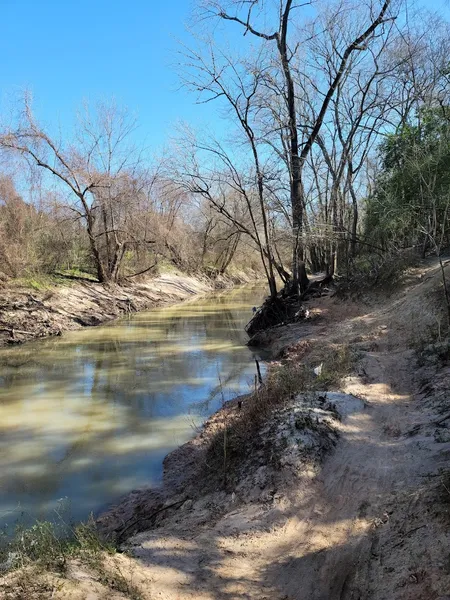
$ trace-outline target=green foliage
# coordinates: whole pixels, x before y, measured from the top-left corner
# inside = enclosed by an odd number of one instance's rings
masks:
[[[445,229],[449,214],[450,194],[450,106],[420,111],[414,124],[405,124],[402,129],[388,136],[386,140],[380,147],[382,170],[378,177],[375,191],[367,201],[366,220],[366,238],[384,247],[391,245],[405,247],[421,244],[424,250],[448,241],[448,233]]]
[[[59,571],[63,571],[66,565],[68,542],[59,533],[55,524],[47,521],[37,521],[34,525],[28,528],[17,527],[14,538],[6,544],[3,552],[8,552],[6,557],[12,567],[22,567],[35,562],[38,562],[43,565],[54,568]]]

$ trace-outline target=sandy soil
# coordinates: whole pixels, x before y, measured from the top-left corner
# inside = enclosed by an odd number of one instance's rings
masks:
[[[440,319],[440,282],[437,264],[428,264],[411,273],[408,283],[395,297],[371,307],[361,304],[350,305],[330,298],[315,301],[316,321],[305,327],[300,324],[278,330],[278,345],[284,338],[285,355],[302,360],[306,340],[311,347],[335,348],[337,344],[347,344],[358,354],[354,373],[342,382],[341,394],[310,398],[300,394],[278,411],[260,434],[280,443],[278,461],[252,470],[231,490],[202,490],[197,480],[197,496],[186,486],[173,487],[174,462],[168,458],[170,495],[136,492],[132,503],[141,525],[148,528],[125,541],[124,548],[131,554],[119,556],[121,573],[139,586],[140,598],[174,600],[233,600],[239,598],[277,600],[440,600],[450,599],[450,481],[440,469],[450,470],[450,363],[443,339],[426,345],[431,325]],[[77,593],[53,591],[53,598],[111,598],[94,577],[76,575]],[[180,471],[195,470],[209,427],[186,448]],[[105,519],[111,530],[131,524],[126,502]],[[293,431],[299,412],[302,419],[308,414],[316,425],[308,430]],[[123,592],[120,598],[135,597]],[[224,410],[238,410],[233,404]]]
[[[87,326],[97,325],[116,318],[124,314],[182,300],[192,296],[209,292],[215,288],[210,280],[172,274],[167,274],[144,282],[122,285],[103,285],[87,281],[72,282],[66,286],[56,286],[50,290],[40,291],[14,287],[6,287],[0,291],[0,346],[6,344],[22,343],[34,338],[58,335],[65,331]]]

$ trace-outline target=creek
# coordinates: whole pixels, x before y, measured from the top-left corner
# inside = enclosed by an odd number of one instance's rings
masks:
[[[193,436],[206,418],[220,407],[223,401],[248,391],[254,385],[255,355],[245,344],[247,337],[243,328],[252,316],[252,306],[262,303],[265,292],[263,285],[250,286],[132,315],[103,326],[70,332],[63,336],[0,350],[0,520],[2,524],[51,518],[62,510],[71,521],[80,521],[104,508],[128,492],[139,487],[157,485],[161,481],[163,459],[172,450]]]

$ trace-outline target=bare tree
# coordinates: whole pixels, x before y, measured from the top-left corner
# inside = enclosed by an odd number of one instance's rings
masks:
[[[292,267],[294,292],[299,293],[305,290],[308,284],[305,265],[302,241],[304,202],[303,168],[320,131],[332,98],[344,74],[351,56],[356,52],[365,51],[377,30],[388,18],[390,0],[386,0],[375,14],[372,5],[369,10],[368,23],[363,29],[342,51],[336,71],[325,93],[314,122],[301,148],[299,142],[297,115],[297,96],[291,63],[297,49],[290,44],[289,31],[296,10],[311,3],[297,4],[291,0],[280,0],[277,13],[277,26],[268,31],[260,28],[253,17],[256,10],[264,9],[264,2],[257,0],[246,2],[239,0],[233,0],[224,5],[214,0],[208,4],[208,9],[221,19],[237,23],[244,29],[244,36],[248,33],[265,42],[271,42],[275,44],[279,61],[279,69],[284,82],[284,92],[283,97],[286,105],[288,118],[286,125],[289,134],[288,139],[289,159],[291,179],[290,184],[290,195],[293,235],[293,256]]]
[[[269,284],[273,279],[273,267],[281,274],[286,275],[284,268],[276,259],[273,253],[268,224],[267,234],[269,243],[266,242],[264,220],[268,223],[267,206],[261,207],[260,189],[257,184],[258,175],[253,164],[240,159],[235,152],[229,151],[225,145],[213,139],[198,140],[191,132],[186,132],[179,139],[175,154],[179,158],[171,163],[171,171],[180,187],[192,195],[200,197],[207,201],[216,212],[232,226],[236,232],[247,236],[258,252]],[[276,295],[276,288],[271,288],[271,294]]]
[[[18,126],[6,128],[0,135],[0,147],[18,153],[31,164],[47,171],[58,181],[62,189],[69,193],[68,209],[85,224],[92,258],[99,282],[118,280],[120,267],[126,248],[131,246],[152,244],[152,240],[136,238],[128,223],[133,198],[138,195],[142,182],[139,171],[139,156],[136,150],[130,143],[130,137],[136,125],[126,112],[114,106],[101,105],[94,117],[87,111],[79,120],[74,144],[60,142],[54,138],[39,125],[33,115],[29,98],[25,97],[23,110]]]
[[[239,170],[235,162],[221,144],[214,144],[203,147],[202,150],[214,155],[222,162],[235,181],[239,179],[236,189],[245,203],[252,223],[252,232],[260,249],[262,262],[266,272],[271,296],[276,296],[277,290],[274,269],[275,262],[271,240],[267,203],[268,191],[266,187],[267,174],[264,166],[268,164],[261,156],[261,140],[258,135],[257,122],[259,106],[257,100],[263,76],[265,55],[261,55],[254,60],[258,67],[233,59],[220,51],[215,51],[212,42],[208,41],[205,45],[205,52],[201,53],[191,50],[187,51],[186,59],[190,74],[184,77],[184,83],[190,88],[200,93],[200,101],[209,102],[218,98],[225,99],[232,115],[242,134],[244,143],[248,146],[252,163],[250,172],[254,174],[253,181],[244,185],[241,177],[237,175]],[[249,187],[252,187],[258,201],[257,208],[250,200]]]

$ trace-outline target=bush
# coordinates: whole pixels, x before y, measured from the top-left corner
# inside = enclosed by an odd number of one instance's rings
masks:
[[[62,573],[66,570],[68,558],[82,557],[91,561],[98,558],[101,552],[105,551],[112,552],[113,548],[101,541],[92,516],[86,523],[82,523],[72,528],[61,519],[57,522],[43,521],[36,521],[32,526],[28,527],[18,524],[12,537],[5,532],[0,540],[0,570],[6,571],[31,566],[39,566],[51,571]]]
[[[379,291],[385,293],[390,293],[397,289],[399,284],[409,268],[413,267],[417,262],[419,257],[414,250],[408,250],[406,251],[393,251],[383,255],[373,254],[366,254],[357,258],[350,267],[348,271],[341,279],[338,283],[338,288],[337,292],[339,296],[346,297],[350,295],[359,294],[371,291]]]

